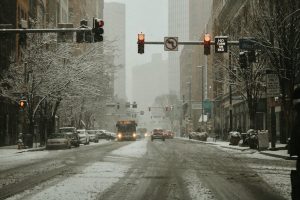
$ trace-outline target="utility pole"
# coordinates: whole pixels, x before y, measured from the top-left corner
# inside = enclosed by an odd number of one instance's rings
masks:
[[[200,73],[202,73],[201,88],[201,105],[202,103],[201,113],[202,117],[201,115],[201,126],[203,126],[204,122],[204,113],[205,115],[204,110],[204,68],[207,67],[202,65],[200,66],[196,66],[197,68],[201,68],[202,72]]]
[[[189,92],[189,120],[191,120],[192,116],[192,107],[191,109],[192,105],[191,100],[192,102],[191,97],[191,82],[188,82]]]
[[[232,54],[231,56],[231,51],[229,51],[229,80],[230,78],[229,83],[229,105],[230,103],[229,108],[229,112],[230,116],[229,121],[230,127],[229,125],[230,130],[228,131],[232,131],[233,127],[232,126],[232,71],[231,60]]]

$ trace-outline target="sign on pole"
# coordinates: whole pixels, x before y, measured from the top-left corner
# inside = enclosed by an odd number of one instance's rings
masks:
[[[167,51],[178,51],[178,37],[164,37],[164,50]]]
[[[226,53],[228,50],[228,45],[227,40],[228,42],[228,36],[216,36],[215,39],[215,53]]]
[[[277,74],[267,74],[267,96],[270,97],[275,97],[280,95],[279,79],[278,78]]]
[[[192,105],[192,110],[201,110],[202,108],[202,102],[193,102]]]

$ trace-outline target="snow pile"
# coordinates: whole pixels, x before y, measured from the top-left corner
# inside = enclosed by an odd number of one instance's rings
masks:
[[[202,184],[200,180],[197,176],[195,170],[187,170],[184,174],[183,176],[185,184],[187,187],[188,188],[191,199],[204,200],[213,200],[215,199],[211,191]]]

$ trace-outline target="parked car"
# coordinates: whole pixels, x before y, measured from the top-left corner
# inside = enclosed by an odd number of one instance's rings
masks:
[[[77,147],[81,146],[80,145],[80,143],[79,136],[75,127],[62,127],[60,128],[59,129],[59,133],[64,133],[68,134],[71,138],[71,145]]]
[[[164,133],[166,139],[173,139],[174,137],[174,133],[170,130],[166,130]]]
[[[88,132],[84,129],[78,129],[77,131],[79,136],[80,142],[80,144],[88,145],[90,141]]]
[[[49,134],[48,137],[46,144],[46,149],[60,149],[71,148],[72,144],[72,134],[64,133],[51,133],[53,134]]]
[[[151,141],[153,141],[155,139],[162,139],[160,140],[165,141],[165,137],[163,129],[159,128],[155,129],[153,129],[151,137]]]
[[[107,132],[109,131],[103,130],[99,130],[97,133],[99,139],[104,139],[108,140],[111,139],[111,135]]]
[[[97,130],[89,130],[87,131],[89,135],[89,141],[92,142],[98,143],[99,141],[98,135],[96,134],[97,132]]]
[[[116,133],[112,132],[107,132],[108,136],[110,140],[115,140],[117,136],[116,137]]]

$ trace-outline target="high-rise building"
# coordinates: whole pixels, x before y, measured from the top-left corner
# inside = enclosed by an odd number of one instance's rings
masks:
[[[113,60],[113,65],[118,66],[114,74],[114,96],[117,96],[117,98],[126,99],[126,69],[125,65],[126,61],[126,55],[125,51],[126,41],[126,35],[125,8],[125,4],[112,2],[114,3],[105,3],[104,15],[105,27],[105,40],[113,42],[113,46],[117,47]]]
[[[166,94],[168,93],[167,80],[168,73],[167,70],[168,65],[167,64],[167,60],[163,60],[161,54],[152,54],[152,61],[148,63],[134,67],[133,70],[132,88],[133,98],[138,104],[140,109],[143,107],[148,109],[148,106],[152,105],[156,97],[160,95]],[[145,105],[141,105],[142,102]]]
[[[103,18],[104,0],[69,0],[69,21],[74,24],[74,27],[78,27],[79,25],[80,20],[84,19],[87,20],[88,20],[88,26],[92,27],[92,23],[93,17],[99,18]]]
[[[169,12],[168,17],[168,36],[172,36],[180,38],[179,39],[179,41],[183,41],[188,40],[189,36],[189,1],[175,0],[169,0],[168,8]],[[175,94],[179,95],[180,81],[180,64],[179,59],[180,53],[183,47],[181,45],[178,52],[170,52],[168,58],[169,63],[168,70],[168,80],[169,93]]]

